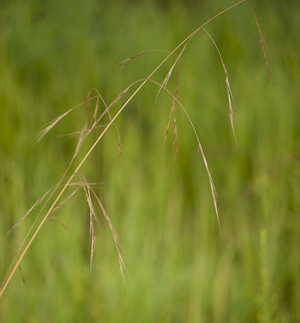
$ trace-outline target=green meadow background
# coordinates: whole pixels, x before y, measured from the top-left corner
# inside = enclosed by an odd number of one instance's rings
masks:
[[[163,144],[173,98],[162,91],[156,99],[159,86],[148,82],[116,120],[122,143],[122,162],[118,154],[118,135],[115,127],[111,127],[84,165],[81,172],[89,182],[99,183],[95,190],[108,214],[121,242],[121,252],[128,271],[125,275],[126,288],[118,266],[118,259],[110,229],[94,199],[100,226],[96,228],[97,242],[91,274],[90,264],[89,209],[82,189],[53,214],[67,229],[52,219],[47,220],[31,246],[0,300],[0,322],[300,322],[300,90],[300,18],[299,1],[245,1],[205,26],[218,46],[229,74],[234,101],[234,121],[238,147],[235,142],[230,123],[224,73],[218,53],[208,36],[202,30],[192,39],[179,62],[179,99],[191,117],[204,149],[217,192],[222,234],[220,235],[207,175],[192,128],[180,107],[176,105],[177,140],[178,156],[174,158],[172,121],[164,149]],[[2,282],[18,249],[41,208],[37,207],[16,230],[3,237],[43,194],[59,181],[74,153],[78,135],[68,136],[83,129],[85,122],[85,103],[66,117],[38,143],[33,145],[36,135],[50,121],[85,100],[91,88],[97,88],[108,105],[132,82],[146,77],[168,54],[162,51],[153,51],[134,59],[120,72],[120,62],[146,50],[172,50],[200,25],[235,2],[231,0],[220,1],[46,1],[29,0],[25,1],[1,1],[0,9],[0,278]],[[271,85],[260,45],[260,37],[251,7],[256,15],[268,47],[268,59],[272,80]],[[84,153],[100,133],[99,129],[90,135],[70,170],[74,171]],[[160,83],[177,57],[173,55],[152,78]],[[166,87],[174,94],[176,84],[176,69]],[[111,110],[113,116],[130,95],[126,94]],[[99,111],[105,108],[99,102]]]

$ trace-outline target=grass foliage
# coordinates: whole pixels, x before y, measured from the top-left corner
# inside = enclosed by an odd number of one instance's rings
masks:
[[[297,44],[299,26],[294,3],[245,1],[209,22],[211,18],[224,10],[224,1],[217,1],[212,5],[176,1],[108,2],[88,1],[40,2],[33,0],[1,3],[1,60],[0,177],[0,275],[1,279],[0,322],[20,322],[26,317],[26,322],[79,322],[84,321],[123,322],[286,322],[300,321],[299,236],[300,187],[299,96],[299,50]],[[13,260],[17,271],[9,279],[7,275]],[[161,65],[179,44],[177,51]]]

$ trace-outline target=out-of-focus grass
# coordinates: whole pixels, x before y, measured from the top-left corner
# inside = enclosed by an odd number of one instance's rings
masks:
[[[297,44],[299,25],[295,3],[286,3],[283,9],[278,2],[251,2],[267,42],[273,86],[269,81],[259,43],[259,35],[249,3],[243,4],[209,24],[207,28],[219,46],[229,73],[235,102],[234,118],[239,149],[235,145],[230,126],[224,76],[217,52],[205,33],[201,32],[190,43],[180,63],[179,98],[190,114],[203,144],[217,190],[222,232],[220,237],[206,172],[191,129],[182,111],[176,110],[178,129],[178,159],[173,158],[171,128],[164,152],[162,146],[172,100],[163,92],[155,105],[155,98],[158,88],[152,84],[147,85],[128,106],[117,121],[122,140],[123,160],[121,165],[118,155],[118,139],[115,129],[111,128],[82,170],[88,180],[103,182],[97,190],[124,247],[123,256],[131,278],[127,278],[127,294],[118,268],[117,255],[109,228],[98,209],[101,227],[97,229],[97,245],[93,270],[89,275],[89,228],[88,209],[83,193],[69,201],[56,215],[70,230],[65,229],[56,222],[48,220],[20,265],[29,293],[23,283],[21,274],[16,273],[0,301],[0,322],[72,321],[137,322],[242,322],[262,321],[287,322],[300,320],[299,241],[300,150],[299,133],[299,48]],[[96,1],[69,1],[59,2],[18,1],[1,4],[0,89],[1,116],[0,121],[0,188],[1,236],[10,229],[41,195],[59,180],[69,162],[76,145],[76,140],[58,136],[81,130],[84,108],[73,113],[30,150],[33,138],[43,125],[85,99],[90,87],[96,87],[109,104],[129,83],[146,76],[165,57],[165,53],[153,52],[134,59],[122,72],[117,72],[117,63],[144,50],[153,49],[171,50],[192,31],[225,7],[223,2],[216,3],[213,7],[193,4],[126,3],[118,0],[112,4],[103,4]],[[0,243],[0,272],[2,281],[14,255],[10,246],[17,249],[34,219],[33,213],[5,240]],[[168,69],[164,67],[154,76],[155,80],[162,81]],[[168,87],[173,93],[176,80],[171,79]]]

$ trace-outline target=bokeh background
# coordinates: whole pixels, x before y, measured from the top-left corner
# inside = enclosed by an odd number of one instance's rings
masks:
[[[122,255],[130,277],[125,273],[126,289],[118,265],[118,259],[110,229],[94,200],[100,224],[96,229],[97,244],[91,274],[90,267],[89,211],[84,192],[80,191],[54,214],[68,229],[51,219],[47,220],[21,263],[21,272],[17,271],[0,300],[0,322],[300,322],[300,138],[299,96],[300,54],[299,41],[300,19],[299,1],[252,1],[243,3],[209,23],[206,28],[218,45],[229,73],[234,101],[234,123],[239,148],[235,144],[228,115],[228,103],[223,69],[217,51],[207,35],[201,30],[189,44],[179,63],[179,98],[191,117],[203,146],[217,191],[222,235],[220,235],[207,176],[194,134],[184,113],[176,106],[178,156],[174,158],[172,125],[164,149],[163,144],[172,101],[170,96],[162,92],[155,102],[158,86],[148,83],[129,104],[116,122],[122,141],[122,163],[118,154],[118,137],[115,127],[111,127],[81,170],[88,181],[100,183],[95,190],[109,215],[122,245]],[[58,182],[72,158],[78,137],[67,136],[84,128],[85,104],[78,108],[62,121],[36,145],[32,146],[36,135],[49,121],[85,100],[90,89],[95,87],[109,104],[131,83],[147,76],[166,56],[165,52],[150,52],[133,60],[120,72],[118,63],[145,50],[172,50],[194,30],[235,1],[92,1],[46,1],[29,0],[0,2],[0,237],[4,235],[46,191]],[[28,215],[19,228],[0,241],[0,277],[2,282],[13,258],[38,213],[40,208]],[[256,15],[267,44],[272,85],[269,80],[260,44],[260,37],[251,7]],[[175,59],[175,55],[165,63],[152,78],[161,83]],[[82,153],[87,150],[101,129],[86,140]],[[114,115],[129,96],[125,95],[111,110]],[[176,82],[175,72],[167,87],[174,94]],[[79,163],[77,158],[71,170]]]

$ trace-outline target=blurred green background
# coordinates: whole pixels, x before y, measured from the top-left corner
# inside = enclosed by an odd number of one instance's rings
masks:
[[[90,270],[89,210],[82,190],[54,214],[69,230],[50,219],[46,222],[21,263],[22,274],[17,271],[0,300],[0,322],[300,322],[300,316],[300,145],[299,88],[300,62],[299,39],[300,21],[298,1],[253,1],[243,3],[209,23],[206,28],[218,45],[229,73],[234,100],[234,122],[239,149],[235,144],[228,115],[228,105],[224,74],[218,54],[208,36],[201,30],[189,44],[180,61],[178,97],[193,120],[207,158],[217,191],[222,236],[219,231],[207,176],[192,129],[180,107],[176,108],[178,157],[174,159],[172,126],[164,150],[162,146],[173,98],[162,92],[155,103],[158,86],[148,83],[131,102],[116,121],[122,141],[122,163],[118,155],[118,137],[114,126],[108,131],[81,170],[89,182],[101,182],[96,191],[110,217],[122,245],[122,254],[130,277],[126,274],[126,289],[119,270],[117,254],[111,232],[100,210],[96,208],[101,224],[96,229],[97,244],[91,275]],[[150,52],[133,60],[121,72],[119,62],[143,51],[157,49],[172,50],[194,30],[235,1],[46,1],[29,0],[25,1],[1,1],[0,10],[0,236],[4,235],[48,189],[57,183],[68,165],[76,146],[77,137],[69,138],[68,134],[81,130],[84,126],[85,104],[61,121],[40,143],[32,146],[35,136],[49,121],[85,100],[90,88],[96,88],[109,105],[130,83],[147,76],[166,56],[166,52]],[[0,277],[2,282],[17,250],[38,213],[38,209],[28,216],[19,228],[0,241]],[[269,82],[259,36],[251,6],[256,15],[268,46],[268,57],[273,84]],[[152,78],[161,83],[175,59],[174,55]],[[167,88],[174,94],[176,81],[174,73]],[[85,152],[100,130],[87,139],[83,148]],[[111,109],[113,115],[129,95]]]

